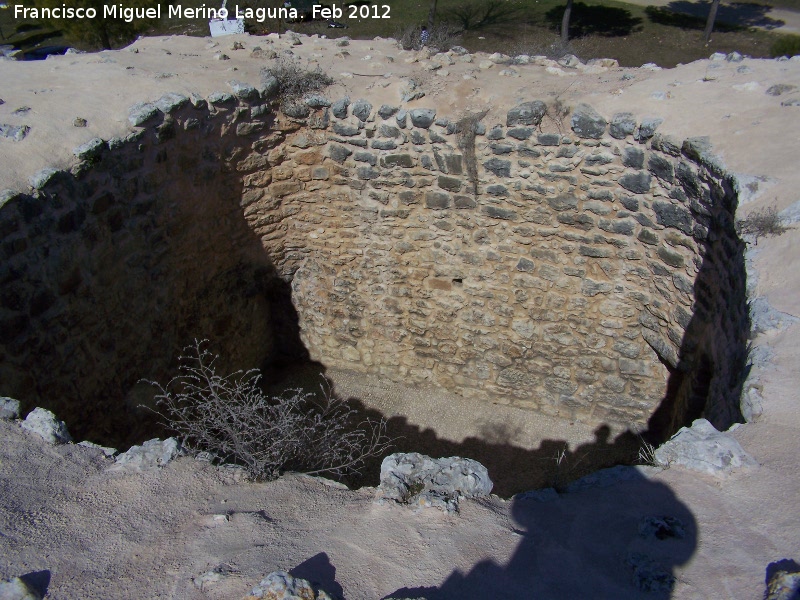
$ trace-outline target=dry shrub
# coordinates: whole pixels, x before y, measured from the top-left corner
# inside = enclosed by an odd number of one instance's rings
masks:
[[[317,67],[313,69],[303,67],[298,61],[283,57],[279,57],[274,65],[261,70],[262,80],[272,76],[277,80],[277,97],[281,103],[291,103],[300,99],[307,94],[321,91],[334,83],[333,79]]]
[[[242,465],[256,480],[271,480],[288,471],[341,476],[359,472],[366,459],[382,454],[389,445],[384,421],[355,421],[356,412],[325,388],[321,400],[298,389],[288,390],[279,396],[266,397],[259,386],[260,374],[257,370],[239,371],[226,376],[217,375],[214,364],[218,357],[206,350],[207,341],[197,342],[185,349],[180,359],[179,373],[165,387],[156,382],[149,382],[158,389],[155,411],[166,426],[177,434],[184,448],[193,454],[209,453],[215,462]]]
[[[776,207],[772,206],[755,210],[750,213],[744,218],[736,220],[736,231],[741,236],[747,236],[752,237],[756,246],[760,237],[777,236],[786,232],[788,228],[785,224],[783,219],[778,213]]]

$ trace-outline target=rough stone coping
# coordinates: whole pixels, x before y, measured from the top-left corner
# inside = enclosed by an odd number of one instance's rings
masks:
[[[759,467],[757,461],[744,450],[735,439],[728,434],[716,430],[712,424],[705,419],[698,419],[693,422],[691,427],[683,427],[665,443],[656,450],[654,455],[656,463],[663,467],[678,465],[690,470],[718,477],[727,477],[735,470],[750,470]]]

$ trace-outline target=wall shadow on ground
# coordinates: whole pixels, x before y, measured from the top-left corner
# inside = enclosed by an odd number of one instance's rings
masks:
[[[783,26],[785,22],[768,16],[772,7],[768,5],[755,4],[743,2],[734,2],[727,4],[720,4],[715,21],[715,29],[723,31],[739,28],[758,27],[770,30]],[[693,2],[688,0],[673,0],[663,8],[657,7],[648,7],[647,13],[650,20],[657,23],[691,29],[704,29],[712,3],[707,0],[702,0]]]
[[[511,430],[496,426],[486,432],[486,439],[470,437],[458,442],[441,437],[434,428],[418,426],[402,416],[387,416],[356,397],[343,397],[358,413],[353,426],[366,419],[386,422],[387,435],[393,440],[385,455],[395,452],[417,452],[435,457],[461,456],[474,459],[485,465],[494,483],[493,492],[505,498],[527,490],[549,487],[561,489],[573,481],[596,470],[621,464],[633,464],[637,459],[640,442],[639,437],[627,431],[612,439],[608,425],[599,425],[595,431],[595,440],[572,448],[567,440],[551,439],[543,440],[537,448],[530,449],[516,445],[510,441],[516,436]],[[325,368],[317,363],[310,363],[284,372],[282,378],[272,378],[267,389],[268,394],[277,394],[284,389],[298,387],[310,392],[317,392],[324,383]],[[382,456],[367,459],[360,473],[342,479],[351,488],[378,485]],[[332,385],[332,393],[339,398],[335,385]]]

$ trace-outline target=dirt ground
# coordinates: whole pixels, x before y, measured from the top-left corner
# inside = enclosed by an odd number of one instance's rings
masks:
[[[44,583],[51,599],[239,598],[269,572],[280,568],[319,582],[327,589],[350,599],[397,597],[455,598],[762,598],[767,565],[782,559],[800,560],[800,477],[796,468],[800,422],[796,393],[800,366],[800,327],[760,335],[753,343],[772,348],[773,362],[762,371],[764,417],[731,433],[761,464],[759,469],[718,479],[673,468],[658,473],[643,468],[624,481],[563,494],[548,500],[499,498],[465,502],[459,515],[374,503],[374,489],[348,490],[294,474],[269,483],[231,485],[213,466],[183,457],[157,472],[125,475],[104,472],[110,462],[98,452],[72,445],[50,447],[12,423],[0,423],[0,578],[28,574]],[[518,67],[519,77],[501,77],[498,68],[480,69],[480,57],[432,73],[425,70],[426,57],[402,52],[386,40],[351,42],[346,56],[321,39],[306,38],[292,50],[303,60],[315,63],[338,79],[332,97],[369,95],[373,104],[396,103],[405,78],[418,74],[429,94],[412,106],[436,106],[441,116],[489,108],[487,123],[502,122],[506,108],[521,100],[559,98],[571,105],[584,100],[603,114],[624,111],[665,119],[659,130],[679,138],[708,134],[728,168],[759,184],[742,198],[741,213],[770,204],[781,210],[800,200],[800,106],[781,106],[782,101],[800,96],[800,62],[746,60],[741,63],[701,61],[669,70],[550,71],[535,65]],[[249,58],[253,46],[289,48],[286,39],[243,37],[244,51],[230,49],[234,39],[153,38],[117,52],[59,57],[35,64],[0,62],[0,123],[29,123],[32,132],[21,143],[0,139],[0,188],[26,189],[28,177],[45,166],[69,166],[72,149],[91,138],[126,134],[128,106],[170,91],[207,95],[234,79],[255,83],[263,63]],[[343,373],[331,373],[338,392],[358,397],[443,441],[444,447],[476,437],[492,442],[492,434],[548,456],[547,439],[563,440],[574,449],[597,441],[596,424],[555,422],[507,408],[456,404],[453,398],[420,389],[410,392]],[[760,241],[754,261],[759,273],[757,291],[781,311],[800,316],[800,272],[793,263],[800,252],[800,231],[792,229],[783,236]],[[666,516],[679,520],[684,535],[662,540],[639,533],[645,518]],[[634,585],[634,575],[656,564],[675,584],[646,594]],[[764,92],[778,82],[798,87],[778,98]],[[212,568],[222,573],[217,583],[194,584]],[[74,117],[86,118],[88,128],[72,127]],[[230,61],[212,58],[223,49]]]

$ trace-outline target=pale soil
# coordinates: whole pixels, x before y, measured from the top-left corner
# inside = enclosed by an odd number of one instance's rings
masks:
[[[184,457],[155,474],[104,475],[107,459],[74,445],[50,448],[12,424],[0,423],[0,577],[48,570],[50,598],[238,598],[272,569],[292,569],[354,599],[380,598],[405,587],[443,587],[437,598],[762,598],[766,565],[782,558],[800,559],[800,477],[796,468],[800,421],[796,400],[800,359],[800,327],[756,339],[775,350],[774,366],[763,373],[765,405],[763,418],[732,433],[762,465],[758,470],[718,480],[675,469],[610,487],[563,495],[553,502],[491,500],[465,503],[460,516],[375,505],[372,490],[346,491],[293,475],[267,484],[224,485],[213,468]],[[465,109],[490,108],[486,123],[504,122],[505,110],[518,101],[559,96],[570,106],[584,100],[606,116],[624,110],[665,119],[659,130],[679,138],[708,134],[730,170],[759,178],[763,184],[742,210],[775,203],[781,209],[799,200],[800,107],[781,107],[781,101],[799,96],[798,90],[779,97],[766,96],[765,89],[778,82],[800,86],[800,62],[750,61],[737,64],[702,61],[663,72],[621,69],[574,75],[550,74],[538,66],[515,66],[521,77],[508,78],[478,67],[480,59],[447,67],[448,75],[432,74],[388,42],[352,42],[345,58],[320,40],[306,39],[294,52],[317,62],[340,82],[329,95],[371,98],[373,105],[398,103],[401,76],[418,75],[429,95],[415,106],[436,106],[440,115],[456,116]],[[184,38],[145,39],[126,50],[22,64],[0,61],[0,123],[29,123],[32,133],[20,143],[0,139],[0,188],[25,189],[27,178],[42,167],[70,165],[72,148],[96,136],[106,138],[128,132],[127,108],[136,101],[153,100],[168,91],[206,95],[234,79],[256,84],[263,61],[249,58],[252,46],[286,48],[285,41],[244,38],[246,50],[232,51],[230,38],[211,49],[207,40]],[[595,439],[593,424],[555,422],[499,406],[477,407],[422,390],[408,391],[342,374],[330,373],[339,392],[357,397],[454,443],[493,431],[514,432],[513,444],[536,450],[548,439],[565,440],[574,448]],[[800,253],[800,231],[793,229],[782,237],[760,241],[756,264],[760,272],[758,289],[779,309],[800,316],[800,271],[793,264]],[[673,592],[644,595],[633,587],[625,558],[633,550],[658,558],[678,578]],[[640,518],[650,515],[678,517],[687,529],[684,540],[647,541],[636,535]],[[235,570],[230,577],[200,592],[190,580],[221,564]],[[90,121],[85,130],[71,126],[76,115]],[[221,49],[231,61],[211,59]],[[24,105],[32,109],[24,115],[10,114]],[[621,81],[623,71],[635,74],[633,81]],[[228,521],[214,521],[212,514],[228,514]],[[666,92],[665,100],[654,99],[653,92]]]

